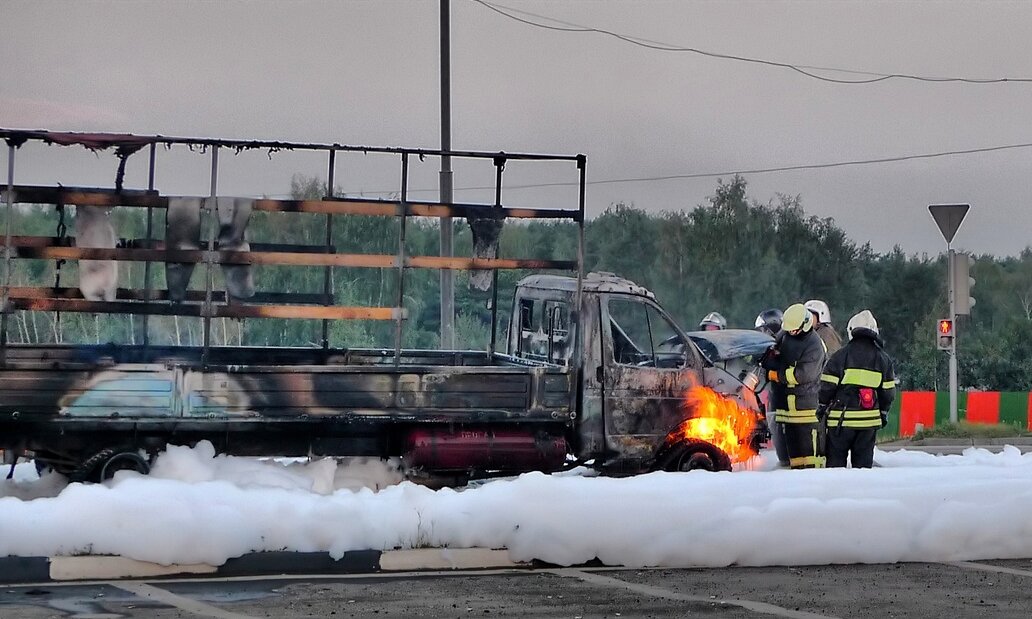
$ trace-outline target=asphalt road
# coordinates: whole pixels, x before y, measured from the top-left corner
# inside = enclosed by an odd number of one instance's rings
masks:
[[[377,574],[346,577],[312,575],[297,577],[109,582],[0,586],[0,617],[6,619],[72,618],[77,619],[153,618],[159,619],[209,617],[220,619],[276,618],[486,617],[706,617],[737,618],[769,616],[798,618],[835,617],[1032,617],[1032,559],[954,564],[910,564],[670,570],[570,569],[434,573]]]

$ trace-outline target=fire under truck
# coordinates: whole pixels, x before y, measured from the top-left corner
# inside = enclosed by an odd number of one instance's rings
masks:
[[[611,476],[658,470],[730,470],[732,459],[748,456],[766,437],[752,361],[772,344],[770,337],[751,331],[683,332],[647,289],[609,273],[584,273],[585,157],[485,152],[466,152],[324,144],[0,129],[7,146],[3,278],[0,294],[0,446],[9,465],[24,457],[78,480],[103,480],[122,468],[147,473],[151,459],[168,445],[210,441],[220,453],[251,456],[400,457],[413,479],[460,481],[473,477],[589,466]],[[402,188],[389,200],[328,195],[308,200],[234,197],[218,193],[219,154],[255,149],[306,151],[325,154],[331,195],[338,158],[371,153],[397,159]],[[491,318],[490,342],[485,350],[420,350],[403,348],[406,273],[414,269],[469,270],[488,275]],[[28,143],[45,152],[68,147],[113,152],[119,160],[114,187],[19,184],[15,175],[15,156]],[[494,203],[442,203],[410,199],[409,163],[442,156],[494,165]],[[139,334],[134,343],[16,342],[15,317],[27,313],[134,316]],[[510,206],[501,201],[504,166],[525,161],[570,165],[577,179],[577,202],[569,208]],[[497,257],[498,238],[505,220],[536,218],[573,221],[576,237],[576,260]],[[224,320],[301,319],[322,321],[322,342],[307,346],[215,345],[212,323]],[[410,255],[405,242],[406,224],[412,218],[467,218],[473,237],[473,256]],[[246,228],[251,212],[323,215],[326,241],[318,246],[249,241]],[[159,147],[210,156],[210,190],[203,196],[165,194],[154,186]],[[338,306],[330,277],[333,268],[376,268],[394,273],[393,306]],[[343,254],[333,234],[333,217],[390,217],[397,221],[396,254]],[[390,321],[394,323],[394,348],[354,348],[329,340],[329,324],[345,320]],[[51,214],[75,205],[76,235],[40,236],[11,231],[14,214],[28,204]],[[78,285],[14,285],[11,272],[22,259],[51,265],[78,260]],[[321,295],[262,289],[262,268],[323,269],[326,283]],[[199,346],[154,341],[153,316],[190,317],[204,326]],[[145,238],[117,238],[105,218],[112,209],[147,209]],[[533,270],[512,292],[508,323],[499,344],[498,271],[506,269]],[[143,287],[118,287],[110,267],[126,261],[145,264]],[[147,188],[124,187],[126,160],[148,157]],[[203,287],[188,287],[194,269],[203,275]],[[165,277],[163,288],[153,280],[159,266]]]

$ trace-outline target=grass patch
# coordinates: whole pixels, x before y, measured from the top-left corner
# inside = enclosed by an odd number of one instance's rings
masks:
[[[1018,436],[1030,436],[1029,432],[1019,425],[1005,424],[974,424],[966,422],[957,422],[938,425],[930,428],[925,428],[917,432],[912,436],[912,440],[919,440],[933,438],[1000,438]]]

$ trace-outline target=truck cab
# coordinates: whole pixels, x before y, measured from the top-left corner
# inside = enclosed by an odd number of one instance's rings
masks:
[[[756,414],[756,432],[763,433],[763,408],[753,389],[746,386],[752,358],[770,346],[774,340],[760,332],[732,330],[721,334],[717,339],[738,341],[734,360],[715,353],[722,349],[708,340],[705,333],[688,334],[681,329],[646,288],[610,273],[590,273],[582,279],[579,291],[577,278],[552,275],[533,275],[520,281],[514,295],[508,338],[508,354],[527,361],[578,369],[575,432],[570,441],[574,455],[610,475],[632,474],[659,468],[676,468],[690,456],[681,441],[671,436],[693,412],[685,397],[691,387],[707,387],[734,400],[741,407]],[[714,453],[708,446],[699,444],[690,451],[706,450],[717,468],[727,468],[724,454]],[[752,436],[748,440],[759,442],[763,438]],[[674,458],[669,452],[682,451]],[[701,342],[709,354],[700,349]]]

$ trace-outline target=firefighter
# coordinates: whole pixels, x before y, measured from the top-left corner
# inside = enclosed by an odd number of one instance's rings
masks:
[[[823,467],[823,458],[819,455],[818,440],[817,398],[821,374],[826,358],[823,344],[814,330],[814,320],[810,312],[801,304],[794,304],[784,311],[782,327],[769,354],[764,357],[761,364],[768,372],[768,377],[772,384],[771,402],[775,410],[775,421],[782,426],[789,463],[791,469],[818,468]]]
[[[706,315],[699,324],[699,329],[705,331],[722,330],[726,329],[727,325],[726,319],[719,313],[714,311]]]
[[[887,414],[895,395],[895,378],[892,360],[884,351],[876,320],[869,310],[863,310],[851,318],[847,325],[848,344],[830,358],[822,375],[819,395],[820,415],[827,425],[827,443],[826,447],[827,467],[845,467],[848,453],[852,468],[872,468],[876,433],[887,424]]]
[[[783,312],[777,308],[770,308],[760,313],[756,318],[754,325],[755,330],[766,333],[772,337],[777,335],[781,331],[783,318]]]
[[[771,440],[777,456],[779,466],[784,469],[790,466],[781,425],[775,421],[775,413],[770,401],[770,387],[768,383],[760,393],[759,396],[765,407],[767,425],[771,436]],[[754,325],[754,330],[776,337],[781,330],[783,317],[782,309],[770,308],[757,315]]]
[[[805,303],[806,309],[810,311],[813,315],[815,319],[815,330],[825,345],[826,352],[829,357],[839,350],[843,346],[842,339],[831,323],[830,314],[830,310],[826,302],[818,299],[811,299]]]

